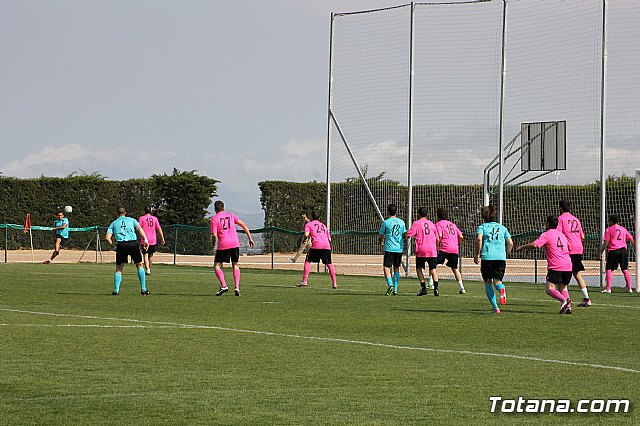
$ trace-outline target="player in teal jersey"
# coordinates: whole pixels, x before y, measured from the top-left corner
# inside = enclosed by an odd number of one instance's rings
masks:
[[[406,232],[406,226],[404,221],[396,217],[397,209],[396,204],[389,204],[387,210],[389,217],[382,222],[379,233],[379,244],[384,247],[384,256],[383,265],[384,275],[388,286],[386,295],[397,295],[398,286],[400,277],[399,269],[402,261],[402,256],[404,249],[404,235]],[[392,266],[394,271],[393,281],[391,275],[391,270]]]
[[[68,240],[69,236],[69,221],[61,210],[56,213],[56,219],[52,228],[54,236],[54,249],[49,259],[46,260],[42,263],[48,264],[55,258],[60,254],[60,250],[65,246]]]
[[[499,315],[500,311],[496,302],[496,297],[493,286],[499,293],[499,299],[500,305],[506,304],[506,288],[502,282],[506,267],[506,259],[513,247],[513,242],[507,228],[496,222],[496,210],[492,205],[481,208],[481,212],[484,223],[477,228],[476,249],[476,254],[473,261],[478,265],[482,259],[481,268],[482,277],[485,283],[485,291],[494,312]]]
[[[148,240],[142,228],[135,219],[126,216],[126,208],[121,205],[117,207],[118,218],[109,225],[105,238],[109,245],[113,245],[112,237],[115,237],[116,247],[116,271],[114,275],[114,290],[111,295],[118,296],[122,277],[122,273],[125,265],[130,257],[137,267],[137,272],[141,287],[141,295],[148,295],[150,294],[146,287],[146,278],[140,244],[138,237],[143,241],[143,248],[148,249]]]

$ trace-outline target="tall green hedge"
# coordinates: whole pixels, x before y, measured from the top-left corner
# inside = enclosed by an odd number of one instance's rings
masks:
[[[121,181],[108,180],[100,176],[70,176],[65,178],[49,177],[26,179],[0,176],[0,223],[24,224],[27,213],[31,214],[32,225],[51,226],[57,211],[68,205],[73,206],[73,212],[67,215],[73,228],[96,226],[107,227],[116,216],[116,208],[120,203],[126,207],[130,216],[137,218],[143,213],[146,206],[151,205],[162,224],[177,224],[202,226],[207,224],[205,216],[212,197],[216,195],[218,181],[205,176],[198,175],[195,171],[180,171],[174,168],[171,174],[154,175],[145,179],[133,179]],[[38,238],[51,239],[49,235],[38,233]],[[198,241],[197,245],[207,244]]]
[[[596,258],[600,235],[600,183],[579,186],[557,185],[510,187],[505,194],[504,223],[520,242],[528,241],[544,229],[546,215],[559,213],[558,201],[565,198],[572,200],[572,210],[582,221],[589,243],[585,255]],[[358,180],[332,184],[331,231],[334,236],[334,250],[347,253],[373,254],[378,252],[378,248],[370,238],[353,238],[341,237],[352,233],[376,234],[381,222],[363,186]],[[317,208],[325,218],[326,200],[326,184],[317,182],[298,183],[277,181],[259,182],[262,206],[265,212],[265,226],[275,226],[287,229],[301,229],[299,211]],[[449,212],[450,220],[454,221],[468,237],[473,237],[476,228],[481,221],[479,210],[483,201],[483,189],[481,185],[414,185],[412,218],[417,218],[417,208],[426,206],[430,218],[434,219],[437,207],[445,207]],[[630,230],[634,229],[635,201],[635,182],[632,177],[610,177],[607,181],[607,214],[615,213],[619,215],[621,224]],[[407,187],[391,181],[370,182],[370,188],[383,213],[386,205],[393,202],[397,204],[399,217],[406,218]],[[276,240],[276,250],[294,250],[296,240],[291,237],[278,236]],[[472,244],[465,243],[465,250],[472,251]]]

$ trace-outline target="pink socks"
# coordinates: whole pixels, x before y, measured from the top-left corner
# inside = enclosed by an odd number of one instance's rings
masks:
[[[218,279],[220,282],[220,284],[221,288],[225,288],[227,287],[222,269],[215,268],[215,274]]]

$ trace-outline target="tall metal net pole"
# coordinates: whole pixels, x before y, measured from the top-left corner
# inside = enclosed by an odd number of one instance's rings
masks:
[[[327,188],[326,209],[326,225],[328,230],[330,230],[331,210],[331,187],[330,180],[331,176],[330,172],[331,168],[331,123],[332,119],[331,115],[332,107],[332,93],[333,71],[333,50],[334,28],[334,18],[335,14],[331,12],[330,35],[329,66],[328,97],[327,131],[327,148],[326,153],[327,157],[326,166],[326,184]]]
[[[607,0],[603,0],[602,5],[603,9],[602,18],[602,42],[601,65],[601,83],[600,116],[600,187],[601,191],[600,208],[601,212],[600,223],[600,236],[602,241],[606,227],[606,190],[605,167],[605,148],[606,146],[604,134],[605,126],[606,90],[606,70],[607,62],[606,39],[607,2]],[[600,286],[604,286],[604,264],[603,257],[600,255]]]
[[[636,266],[635,270],[636,282],[636,291],[640,294],[640,282],[639,278],[640,274],[640,252],[639,248],[640,232],[640,169],[636,169],[636,188],[635,195],[636,199],[635,204],[635,248],[636,260],[635,258]]]
[[[415,72],[414,65],[414,44],[415,34],[414,30],[415,14],[415,3],[411,2],[410,27],[410,44],[409,53],[410,57],[409,84],[409,103],[408,126],[408,161],[407,165],[408,173],[408,191],[407,226],[411,227],[412,221],[413,197],[412,163],[413,133],[413,114],[414,110],[413,106],[414,92],[414,76]],[[406,266],[405,275],[409,275],[411,252],[411,244],[407,244],[406,251]]]
[[[503,144],[504,122],[504,90],[506,74],[506,56],[505,52],[506,40],[506,29],[507,21],[506,17],[507,13],[507,0],[503,0],[502,28],[501,59],[501,78],[500,99],[499,150],[499,204],[498,208],[499,220],[498,218],[499,223],[503,223],[504,190],[504,182],[503,169],[504,161]]]

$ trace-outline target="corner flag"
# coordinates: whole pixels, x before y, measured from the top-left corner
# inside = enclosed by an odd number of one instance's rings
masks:
[[[30,213],[28,213],[26,217],[26,219],[24,227],[24,233],[29,232],[29,231],[31,227],[31,220]]]

